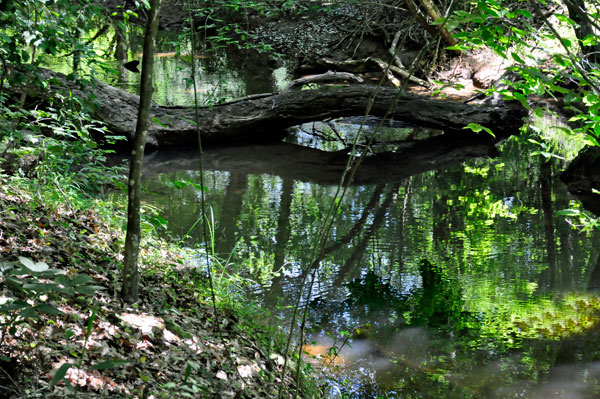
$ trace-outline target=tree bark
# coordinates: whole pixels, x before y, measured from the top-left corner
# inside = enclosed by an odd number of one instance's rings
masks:
[[[200,122],[198,129],[204,143],[223,143],[232,144],[280,139],[287,128],[303,123],[342,117],[364,115],[370,100],[374,97],[370,115],[393,118],[421,126],[438,129],[463,137],[473,133],[463,128],[471,123],[476,123],[491,129],[497,137],[507,137],[518,132],[526,113],[519,103],[502,103],[495,105],[474,104],[433,98],[429,96],[406,93],[396,88],[378,88],[368,85],[351,85],[343,87],[327,87],[315,90],[287,91],[271,94],[253,95],[248,98],[210,107],[203,107],[198,110]],[[139,97],[98,81],[94,88],[87,88],[85,94],[73,83],[65,81],[64,75],[47,70],[41,70],[45,78],[55,77],[51,91],[70,91],[72,95],[84,99],[91,95],[94,103],[92,117],[104,122],[112,133],[128,137],[131,143],[134,135]],[[152,104],[150,110],[151,123],[148,127],[146,144],[156,148],[197,146],[197,134],[193,107],[168,107]],[[36,96],[49,96],[49,90],[37,90]]]
[[[285,128],[308,122],[364,114],[370,99],[377,92],[375,87],[359,85],[340,88],[284,92],[254,99],[199,109],[199,130],[204,143],[219,142],[223,143],[252,142],[281,137]],[[372,116],[383,116],[389,113],[389,117],[422,126],[465,133],[463,128],[470,123],[477,123],[489,128],[498,136],[504,137],[515,133],[522,125],[523,109],[517,104],[505,104],[498,106],[491,106],[459,103],[410,94],[402,94],[398,89],[384,88],[379,91],[371,111]],[[146,144],[158,147],[188,146],[195,145],[197,139],[193,108],[152,106],[151,117],[155,122],[150,125]],[[101,98],[106,101],[93,115],[105,122],[112,132],[130,137],[132,130],[131,108],[137,98],[110,95]],[[112,88],[109,93],[122,95],[122,91]]]
[[[132,145],[132,153],[130,161],[130,170],[128,184],[128,218],[122,278],[121,298],[128,303],[133,303],[137,301],[139,294],[139,276],[138,259],[141,235],[140,216],[141,176],[146,138],[148,129],[152,94],[152,74],[154,59],[153,55],[154,43],[157,33],[161,0],[151,0],[145,35],[140,90],[140,97],[135,134]]]
[[[592,20],[583,0],[565,0],[569,15],[572,20],[576,22],[575,31],[576,36],[580,43],[582,55],[586,57],[591,62],[598,63],[600,60],[600,45],[589,45],[587,46],[583,44],[583,40],[589,35],[594,35],[594,23]]]

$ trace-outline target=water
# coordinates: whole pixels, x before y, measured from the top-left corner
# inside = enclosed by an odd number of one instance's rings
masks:
[[[599,233],[575,230],[556,210],[581,207],[557,178],[558,166],[530,155],[531,149],[513,140],[505,143],[498,158],[465,159],[467,155],[489,154],[490,148],[453,149],[451,158],[424,147],[415,155],[405,140],[439,136],[441,132],[422,130],[398,122],[376,130],[379,120],[368,120],[366,132],[380,132],[365,154],[373,156],[358,169],[355,181],[342,200],[322,251],[315,252],[316,239],[332,203],[359,121],[350,119],[298,127],[286,143],[208,149],[204,156],[206,196],[214,221],[216,252],[230,260],[229,267],[256,281],[248,290],[274,313],[273,324],[289,330],[288,305],[294,305],[305,276],[312,287],[310,296],[300,301],[308,311],[305,356],[329,382],[330,397],[359,398],[596,398],[600,393],[600,330],[598,326],[599,296],[589,287],[598,285],[600,271]],[[192,183],[200,183],[196,151],[149,154],[145,162],[144,203],[161,209],[169,227],[168,235],[191,246],[204,242],[201,229],[193,227],[200,216],[200,191]],[[277,89],[285,84],[285,71],[268,68],[261,57],[245,62],[241,54],[196,57],[200,99],[203,104]],[[164,105],[184,105],[192,103],[187,57],[174,57],[171,48],[160,48],[155,73],[155,101]],[[107,77],[135,92],[138,75],[125,72]],[[306,275],[308,268],[320,252],[317,272]],[[328,359],[330,348],[337,348],[338,356]],[[357,145],[362,149],[368,143],[361,139]],[[250,67],[257,63],[260,73]]]
[[[588,288],[593,270],[597,267],[599,234],[576,231],[556,210],[580,206],[556,177],[558,167],[528,155],[529,148],[510,140],[497,159],[474,159],[450,167],[350,187],[340,206],[319,263],[310,298],[301,300],[308,310],[309,332],[305,349],[320,368],[331,346],[341,347],[338,357],[330,362],[325,374],[332,381],[330,395],[357,398],[480,398],[537,397],[592,398],[598,393],[597,379],[600,375],[598,314],[600,299]],[[287,324],[290,316],[277,305],[294,305],[306,268],[313,259],[315,240],[336,192],[335,179],[328,175],[331,165],[309,162],[310,173],[302,159],[286,160],[286,152],[294,155],[295,148],[286,143],[271,146],[211,149],[205,154],[207,202],[214,215],[217,252],[231,259],[232,267],[257,280],[254,294]],[[170,233],[192,245],[203,240],[199,229],[189,231],[200,214],[199,191],[191,185],[174,190],[172,182],[199,181],[195,154],[154,155],[147,163],[144,201],[163,209]],[[301,134],[294,141],[312,141]]]
[[[268,93],[281,90],[290,82],[289,72],[284,65],[268,55],[254,51],[244,51],[232,49],[220,49],[212,51],[196,52],[193,59],[195,66],[196,93],[200,105],[209,105],[232,100],[251,94]],[[153,74],[153,101],[159,105],[170,106],[186,106],[194,103],[194,89],[191,79],[191,51],[177,48],[173,44],[179,41],[176,32],[160,32],[157,41]],[[126,60],[108,59],[88,65],[85,58],[80,68],[86,73],[94,69],[94,76],[107,83],[138,95],[141,74],[122,68],[123,61],[142,60],[143,32],[131,32]],[[72,73],[72,57],[53,57],[39,53],[38,58],[43,66],[65,74]],[[108,51],[110,43],[103,39],[98,50]],[[137,68],[141,70],[141,63]]]

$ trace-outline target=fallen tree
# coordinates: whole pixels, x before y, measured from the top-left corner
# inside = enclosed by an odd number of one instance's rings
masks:
[[[516,132],[521,125],[525,112],[519,104],[503,103],[496,105],[468,104],[406,93],[394,88],[378,88],[366,85],[350,85],[339,87],[327,87],[315,90],[285,91],[280,93],[256,95],[232,102],[199,109],[199,130],[205,142],[253,142],[282,137],[286,128],[308,122],[348,116],[364,115],[371,102],[370,115],[391,118],[460,135],[477,134],[463,128],[472,122],[491,129],[497,137],[506,137]],[[97,81],[95,87],[85,93],[74,83],[68,82],[62,74],[43,69],[43,74],[53,78],[52,90],[71,90],[75,96],[86,97],[91,94],[96,105],[92,116],[106,124],[112,133],[131,138],[134,131],[139,100],[138,96]],[[194,145],[197,139],[193,107],[169,107],[153,104],[151,110],[151,125],[148,132],[147,145],[163,148],[165,147]]]

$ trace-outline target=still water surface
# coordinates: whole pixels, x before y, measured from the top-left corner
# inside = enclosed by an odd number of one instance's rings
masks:
[[[600,275],[600,234],[574,229],[556,210],[580,207],[557,177],[559,166],[530,155],[530,148],[513,140],[503,144],[499,157],[473,159],[411,175],[382,169],[347,190],[323,249],[316,252],[315,243],[329,207],[335,200],[340,171],[319,150],[339,151],[354,133],[357,122],[345,120],[333,124],[312,124],[296,130],[286,144],[208,149],[204,157],[207,204],[214,217],[216,252],[230,259],[231,267],[257,282],[248,289],[273,312],[275,325],[289,325],[288,305],[294,305],[301,284],[317,252],[320,267],[306,276],[313,290],[301,303],[308,308],[307,358],[326,370],[331,397],[370,398],[600,398],[600,299],[591,288],[598,286],[594,276]],[[177,152],[148,155],[145,165],[144,202],[162,209],[170,234],[192,246],[204,242],[200,229],[193,227],[201,215],[200,190],[184,182],[200,183],[196,153]],[[258,83],[254,72],[243,72],[249,64],[213,59],[212,63],[225,62],[225,72],[211,72],[211,65],[199,57],[200,91],[208,94],[202,102],[271,90],[283,84],[274,68],[263,73],[267,78]],[[190,74],[186,63],[176,57],[160,55],[155,73],[158,84],[154,100],[165,105],[190,104],[192,96],[184,79]],[[408,135],[436,136],[440,132],[421,132],[401,124],[387,125],[378,138],[394,138],[380,147],[381,151],[397,150],[403,146],[395,140]],[[334,360],[326,356],[331,347],[338,348]],[[215,92],[221,82],[227,82],[225,91]]]
[[[353,398],[480,398],[537,397],[597,398],[600,374],[598,313],[600,300],[588,287],[599,255],[599,233],[584,233],[575,229],[555,211],[579,206],[556,177],[557,167],[528,155],[519,143],[505,143],[501,156],[495,159],[475,159],[455,166],[376,184],[351,186],[340,207],[327,242],[314,282],[308,303],[310,332],[306,352],[324,360],[330,346],[342,347],[337,358],[331,361],[328,376],[334,380],[331,395],[341,392]],[[231,263],[261,283],[252,287],[260,300],[285,321],[290,316],[277,305],[294,305],[306,266],[311,264],[315,241],[337,187],[280,168],[280,175],[261,156],[259,147],[207,150],[205,179],[207,202],[214,215],[217,252],[231,258]],[[148,161],[149,175],[145,181],[145,201],[162,209],[171,233],[193,245],[203,241],[199,228],[190,230],[200,214],[200,192],[191,186],[175,189],[173,182],[200,181],[197,169],[181,155],[173,165],[158,156]],[[343,330],[353,339],[345,341]]]

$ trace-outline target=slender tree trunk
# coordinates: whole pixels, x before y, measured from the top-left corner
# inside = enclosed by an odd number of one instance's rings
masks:
[[[152,85],[153,53],[154,43],[158,29],[160,0],[151,0],[145,35],[140,88],[140,97],[135,135],[132,146],[132,153],[130,161],[130,171],[128,183],[128,219],[125,245],[124,264],[122,275],[123,285],[122,283],[121,298],[128,303],[133,303],[137,301],[139,293],[139,279],[138,258],[141,234],[140,219],[141,174],[143,162],[144,150],[148,128],[150,109],[152,98]]]

